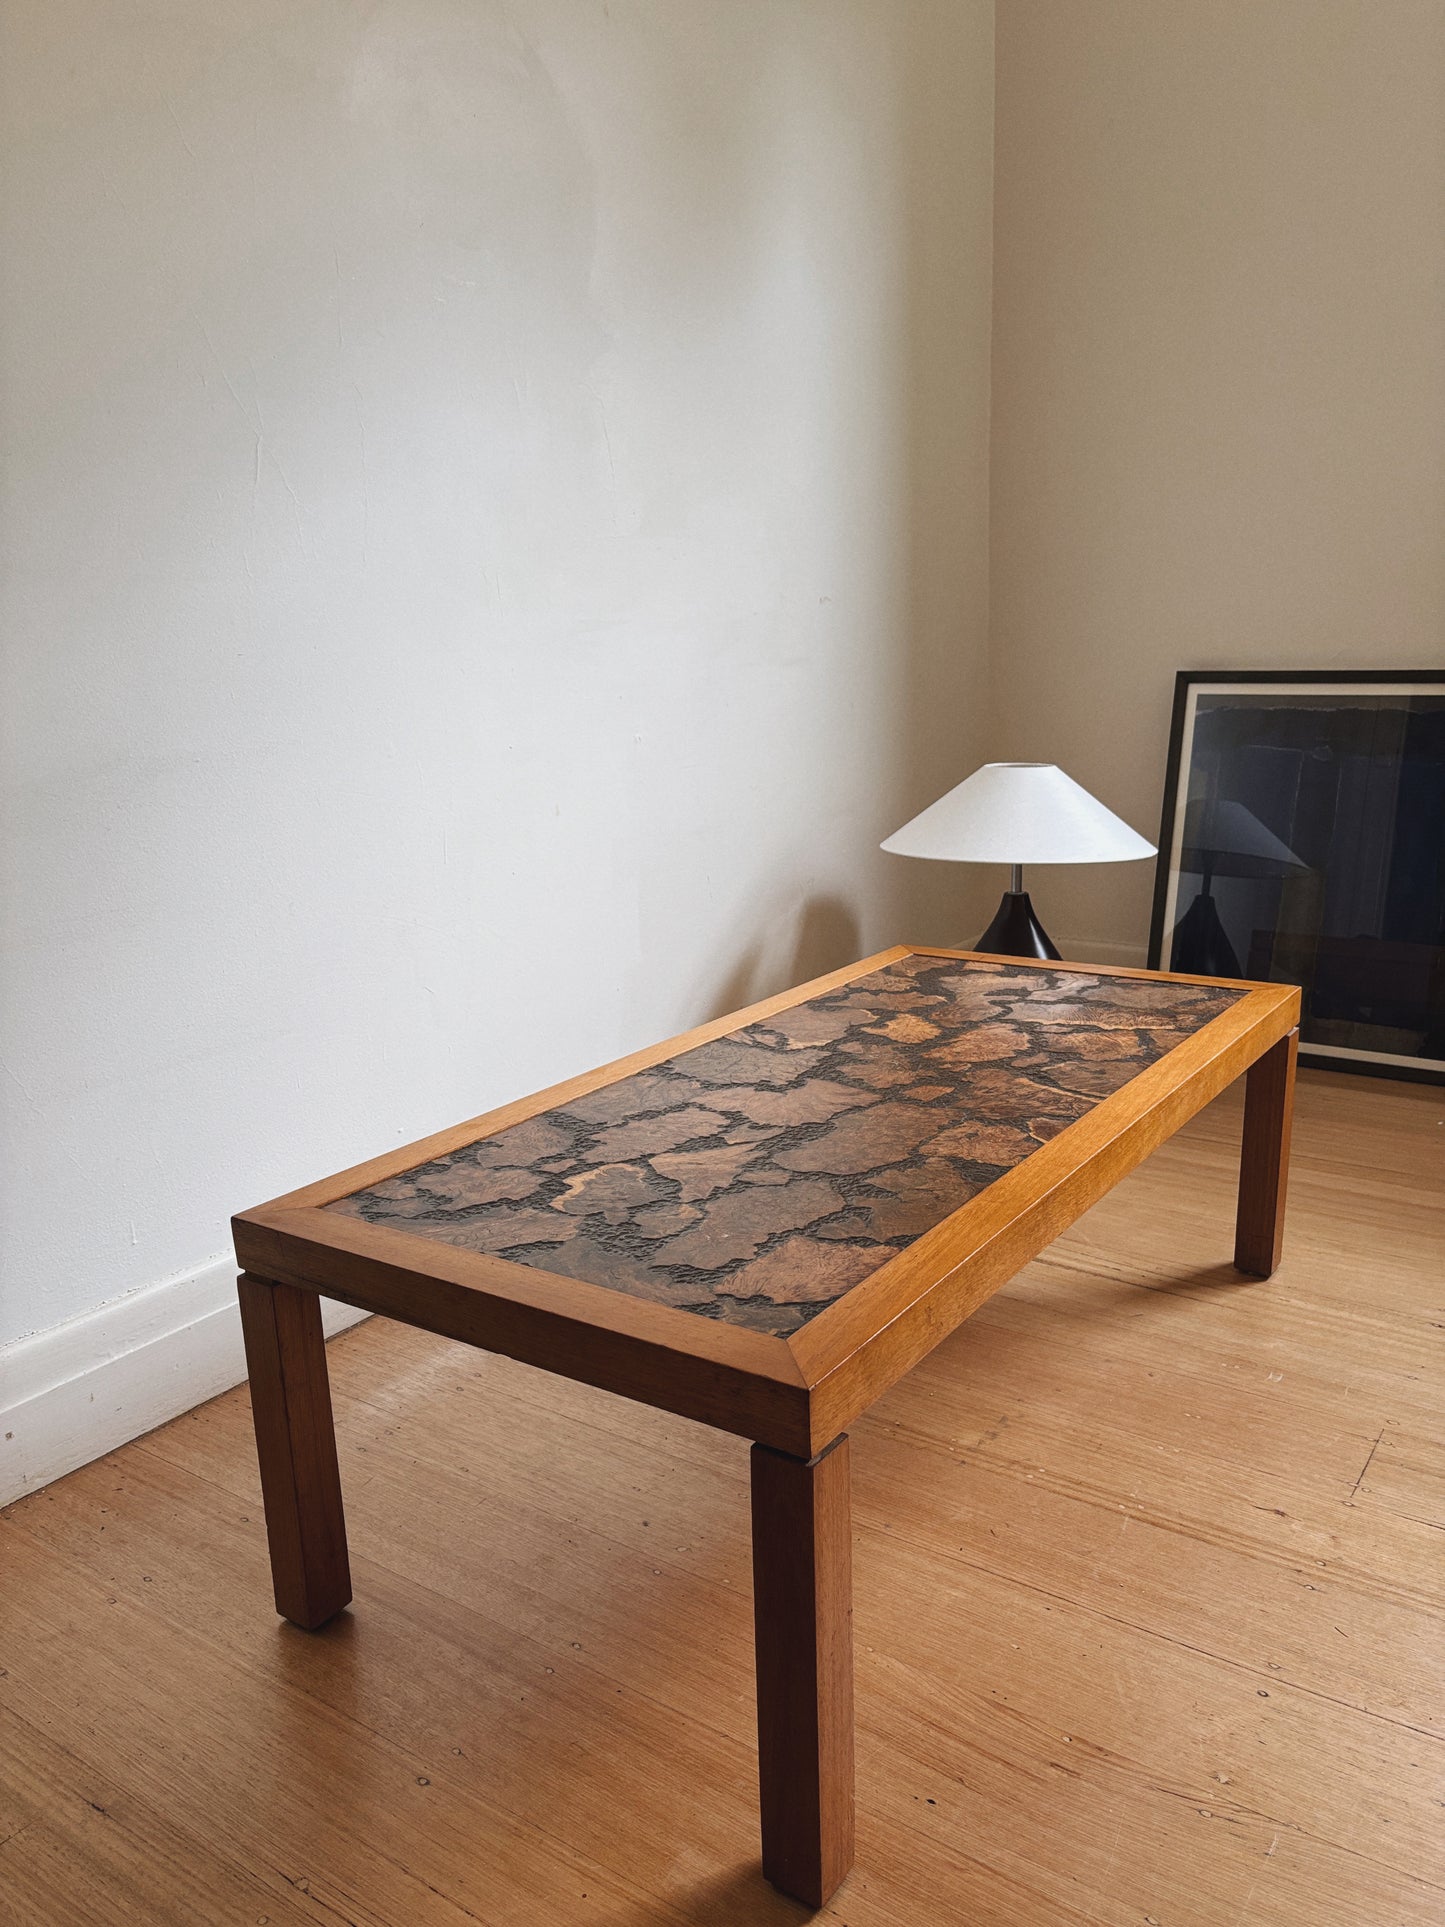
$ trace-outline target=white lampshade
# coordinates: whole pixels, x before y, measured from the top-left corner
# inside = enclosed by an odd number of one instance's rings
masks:
[[[1018,865],[1138,860],[1154,855],[1156,849],[1055,765],[1031,763],[987,763],[887,839],[880,847],[888,853],[941,860]]]

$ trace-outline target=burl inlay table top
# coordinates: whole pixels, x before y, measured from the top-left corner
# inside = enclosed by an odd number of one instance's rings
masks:
[[[1247,993],[1229,986],[1147,981],[993,963],[910,956],[331,1203],[327,1210],[785,1337]]]
[[[818,1907],[846,1874],[853,1850],[847,1426],[1023,1265],[1235,1078],[1248,1072],[1235,1250],[1239,1270],[1267,1278],[1280,1256],[1299,1004],[1298,989],[899,948],[245,1213],[233,1222],[277,1610],[298,1625],[319,1627],[351,1599],[318,1298],[326,1295],[666,1409],[751,1439],[763,1871],[782,1890]]]

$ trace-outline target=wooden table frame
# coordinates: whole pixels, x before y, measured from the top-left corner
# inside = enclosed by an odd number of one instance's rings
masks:
[[[851,1562],[847,1426],[1034,1256],[1243,1072],[1248,1072],[1234,1262],[1243,1273],[1268,1278],[1280,1258],[1300,1003],[1295,987],[1249,984],[1236,1001],[785,1339],[322,1209],[329,1203],[909,956],[974,959],[977,952],[901,946],[241,1214],[233,1220],[242,1314],[277,1611],[300,1627],[318,1628],[350,1601],[351,1587],[319,1301],[322,1295],[606,1389],[750,1439],[763,1871],[779,1889],[820,1907],[847,1873],[853,1857]],[[1009,958],[1007,964],[1109,977],[1140,977],[1219,988],[1218,980]]]

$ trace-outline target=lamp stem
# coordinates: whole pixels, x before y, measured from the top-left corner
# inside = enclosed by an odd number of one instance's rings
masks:
[[[1011,868],[1010,893],[1017,895],[1023,893],[1023,865],[1014,863]]]

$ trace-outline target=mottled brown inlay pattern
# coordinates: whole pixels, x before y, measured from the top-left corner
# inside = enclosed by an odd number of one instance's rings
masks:
[[[1227,1010],[1241,993],[1231,989],[914,956],[339,1201],[327,1208],[774,1334],[787,1335],[1200,1027]]]

